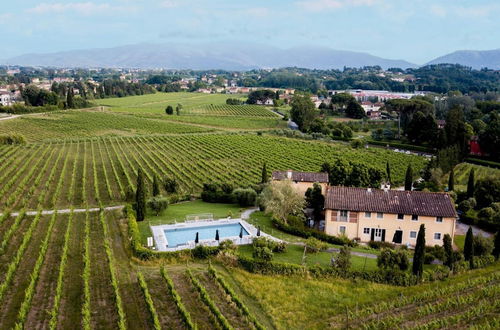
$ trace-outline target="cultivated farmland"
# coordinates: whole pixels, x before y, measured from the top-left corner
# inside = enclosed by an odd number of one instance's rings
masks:
[[[5,146],[0,147],[0,201],[1,209],[35,209],[39,205],[47,208],[121,203],[125,199],[127,192],[134,189],[138,167],[144,168],[148,182],[152,182],[153,176],[176,178],[183,193],[198,193],[205,182],[230,183],[243,186],[258,183],[262,164],[266,162],[270,170],[292,168],[298,170],[317,171],[323,162],[341,158],[357,161],[384,169],[387,160],[391,163],[395,183],[402,183],[406,166],[411,162],[416,170],[424,167],[425,161],[422,157],[406,155],[378,148],[363,150],[352,149],[340,144],[331,144],[251,134],[199,134],[195,135],[114,137],[67,140],[13,147]]]

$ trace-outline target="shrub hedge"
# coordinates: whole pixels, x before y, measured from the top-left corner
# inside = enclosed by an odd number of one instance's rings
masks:
[[[272,222],[275,227],[280,230],[293,235],[298,236],[305,238],[314,237],[320,240],[331,244],[355,246],[356,244],[355,242],[346,238],[342,237],[338,237],[329,235],[323,232],[317,230],[306,228],[301,228],[289,225],[275,218],[273,218]]]

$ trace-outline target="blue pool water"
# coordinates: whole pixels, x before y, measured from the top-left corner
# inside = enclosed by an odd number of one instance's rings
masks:
[[[199,232],[199,241],[207,239],[214,240],[215,238],[217,228],[219,231],[219,237],[220,241],[228,237],[239,237],[241,229],[243,232],[243,236],[249,235],[247,231],[238,223],[234,223],[232,224],[225,224],[209,226],[205,226],[185,228],[168,229],[164,231],[168,243],[168,247],[176,247],[174,246],[185,244],[189,241],[194,241],[196,237],[196,233]]]

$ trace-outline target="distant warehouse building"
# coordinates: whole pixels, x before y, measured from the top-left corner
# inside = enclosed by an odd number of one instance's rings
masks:
[[[457,216],[453,202],[448,194],[413,191],[401,191],[385,189],[357,188],[351,187],[336,186],[328,187],[325,198],[325,232],[330,235],[344,235],[351,239],[355,239],[362,242],[379,241],[415,246],[420,224],[425,224],[426,245],[443,245],[443,235],[448,234],[453,238]]]

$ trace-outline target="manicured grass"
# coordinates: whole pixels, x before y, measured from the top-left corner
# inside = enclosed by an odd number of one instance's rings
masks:
[[[304,253],[304,246],[296,245],[288,245],[285,253],[274,253],[273,257],[273,261],[297,264],[302,264],[302,261]],[[336,253],[324,252],[319,252],[317,253],[306,253],[305,263],[309,266],[317,265],[326,266],[330,266],[332,257],[336,256]],[[357,270],[373,270],[377,269],[376,259],[372,259],[353,255],[351,255],[351,268]],[[245,246],[240,246],[238,250],[240,254],[251,258],[253,252],[253,248],[250,244]]]
[[[240,216],[242,209],[241,207],[235,204],[210,203],[206,203],[201,200],[194,200],[196,201],[183,202],[171,205],[161,215],[156,216],[151,213],[148,213],[146,220],[138,223],[142,236],[144,242],[146,242],[147,237],[152,235],[149,226],[153,225],[170,224],[177,222],[184,222],[187,215],[194,214],[212,213],[214,218],[214,219],[225,218],[229,216],[236,218]]]
[[[454,238],[454,242],[457,247],[461,250],[463,250],[465,241],[465,235],[455,235]]]

